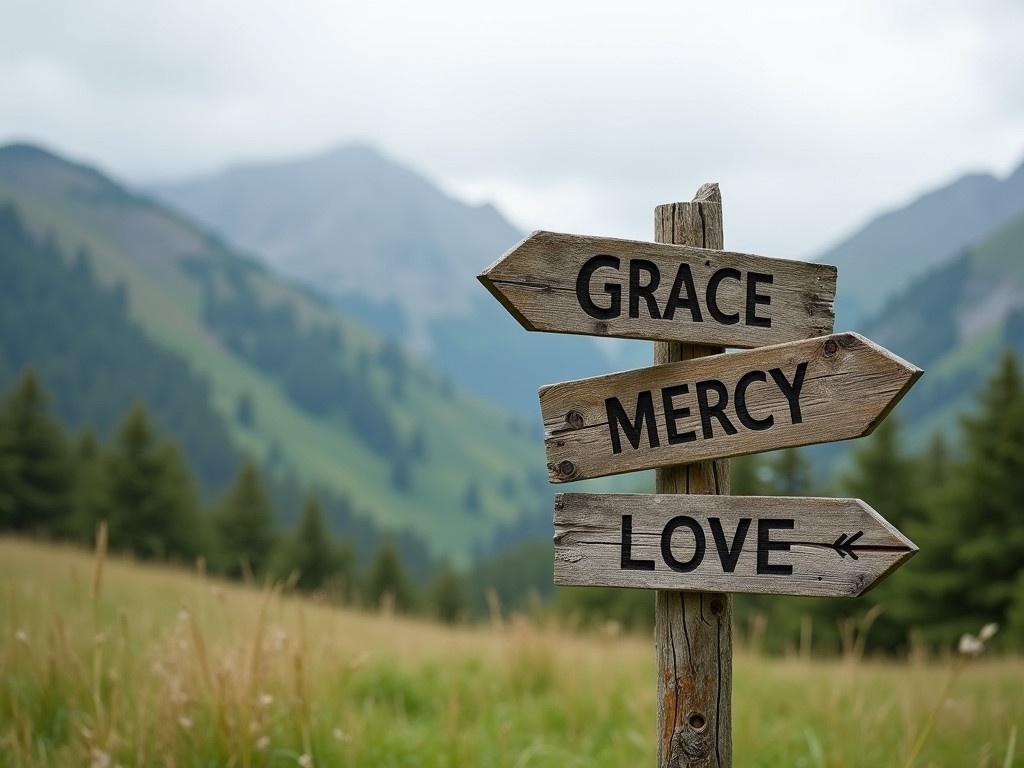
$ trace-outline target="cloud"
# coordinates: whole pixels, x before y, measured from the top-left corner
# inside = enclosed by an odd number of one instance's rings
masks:
[[[1019,3],[981,4],[584,2],[401,2],[183,3],[167,1],[66,3],[39,0],[10,10],[0,34],[0,123],[8,137],[35,137],[136,179],[185,175],[241,159],[304,153],[346,140],[368,139],[419,168],[456,193],[493,201],[524,226],[646,237],[655,204],[688,197],[705,180],[719,180],[725,195],[727,245],[773,255],[804,256],[874,211],[969,168],[1007,169],[1024,152],[1023,11]]]

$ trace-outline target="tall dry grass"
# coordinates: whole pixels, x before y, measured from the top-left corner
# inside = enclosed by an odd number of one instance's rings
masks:
[[[653,764],[654,674],[652,643],[647,637],[583,634],[517,620],[453,629],[418,620],[332,608],[273,587],[258,589],[217,582],[202,574],[87,555],[70,549],[0,538],[0,593],[5,603],[0,625],[0,766],[177,766],[616,766]],[[910,755],[914,766],[1013,766],[1016,734],[1024,720],[1024,663],[1014,659],[979,659],[965,665],[948,697],[941,697],[950,663],[920,658],[907,664],[881,663],[850,653],[845,660],[767,659],[742,650],[735,660],[734,722],[737,766],[902,766]],[[916,756],[911,755],[930,717],[933,723]]]

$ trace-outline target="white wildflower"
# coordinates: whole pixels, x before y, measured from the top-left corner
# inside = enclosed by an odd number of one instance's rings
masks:
[[[29,641],[28,634],[23,630],[18,630],[15,634],[15,639],[22,644],[29,645],[28,639]]]
[[[185,715],[181,715],[178,720],[180,726],[185,730],[190,730],[193,725],[192,719]]]
[[[177,613],[177,618],[179,622],[184,622],[188,621],[189,617],[189,613],[186,609],[182,609]]]
[[[98,748],[94,747],[91,751],[91,768],[109,768],[111,765],[111,758],[108,753]]]
[[[345,732],[340,728],[337,727],[333,729],[333,736],[336,741],[340,743],[346,743],[351,741],[351,736]]]
[[[265,751],[269,748],[270,740],[267,735],[262,735],[256,742],[256,746],[257,750],[261,751]]]
[[[302,768],[312,768],[313,764],[313,760],[310,754],[304,752],[298,759],[298,765]]]
[[[973,635],[969,634],[965,634],[961,636],[958,647],[958,652],[963,655],[968,656],[976,656],[980,654],[984,647],[984,642]]]
[[[270,707],[273,702],[273,696],[269,694],[264,692],[259,695],[258,701],[261,707],[266,708]]]
[[[978,637],[982,642],[986,642],[992,638],[998,631],[998,624],[994,623],[987,623],[981,630]]]

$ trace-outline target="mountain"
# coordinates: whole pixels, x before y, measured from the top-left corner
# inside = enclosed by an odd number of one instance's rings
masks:
[[[612,366],[650,360],[650,346],[527,333],[477,284],[475,276],[523,236],[491,206],[469,206],[445,194],[423,176],[364,145],[346,145],[321,154],[297,159],[237,166],[209,176],[152,187],[152,194],[252,253],[275,272],[291,277],[403,346],[430,356],[432,365],[459,384],[486,399],[510,407],[531,421],[537,418],[536,390],[543,384],[607,372]]]
[[[1009,347],[1024,356],[1024,205],[1015,217],[949,260],[910,282],[906,288],[889,300],[880,312],[863,326],[869,337],[926,369],[927,373],[901,404],[898,411],[911,428],[913,439],[919,444],[936,429],[952,434],[957,424],[956,415],[970,406],[980,385],[991,374],[1003,350]]]
[[[437,553],[464,560],[476,549],[490,547],[496,531],[551,514],[542,444],[523,421],[453,387],[452,382],[304,288],[282,280],[189,220],[128,189],[98,171],[28,144],[0,147],[0,207],[12,212],[50,257],[58,253],[71,269],[86,270],[100,295],[123,304],[122,320],[133,328],[111,337],[118,344],[135,344],[134,367],[113,366],[94,337],[82,349],[95,350],[100,358],[85,378],[90,392],[103,391],[102,365],[112,365],[108,378],[137,377],[138,387],[117,380],[115,391],[149,399],[155,414],[184,444],[199,442],[257,456],[278,476],[320,486],[348,499],[356,515],[397,531],[412,531],[427,541]],[[19,362],[31,362],[35,350],[81,344],[66,320],[59,339],[47,320],[34,324],[6,322],[0,330],[0,343],[12,349],[21,344]],[[106,428],[108,419],[83,396],[75,405],[78,422]],[[58,387],[66,400],[70,381],[87,363],[82,353],[70,353]],[[28,248],[3,262],[11,274],[36,268],[37,253]],[[188,412],[180,401],[171,409],[158,394],[162,390],[180,398],[195,392],[196,407]],[[223,438],[189,438],[186,426],[198,420]],[[79,306],[83,337],[101,333],[88,326],[94,310]]]
[[[414,348],[428,348],[427,324],[432,318],[465,313],[477,291],[472,278],[489,259],[520,239],[521,234],[490,205],[469,206],[446,195],[420,175],[388,159],[369,146],[353,144],[303,159],[237,166],[210,176],[155,187],[154,192],[173,206],[260,257],[277,271],[336,297],[351,297],[395,310],[394,326],[409,336]]]
[[[835,265],[839,271],[839,290],[836,303],[837,329],[856,329],[866,319],[880,311],[888,299],[905,289],[913,279],[946,262],[956,254],[996,229],[1024,209],[1024,163],[1003,180],[988,174],[970,174],[919,197],[909,204],[877,216],[838,244],[818,256],[815,260]]]

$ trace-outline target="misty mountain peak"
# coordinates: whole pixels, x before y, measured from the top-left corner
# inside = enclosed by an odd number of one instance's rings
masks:
[[[222,233],[225,237],[259,256],[275,269],[339,301],[354,296],[398,307],[411,334],[411,344],[422,349],[429,347],[427,324],[435,318],[466,312],[478,289],[474,277],[480,267],[516,242],[521,235],[492,205],[474,206],[452,198],[423,175],[390,158],[369,143],[347,143],[298,159],[246,163],[211,175],[156,187],[154,192],[177,209]]]

